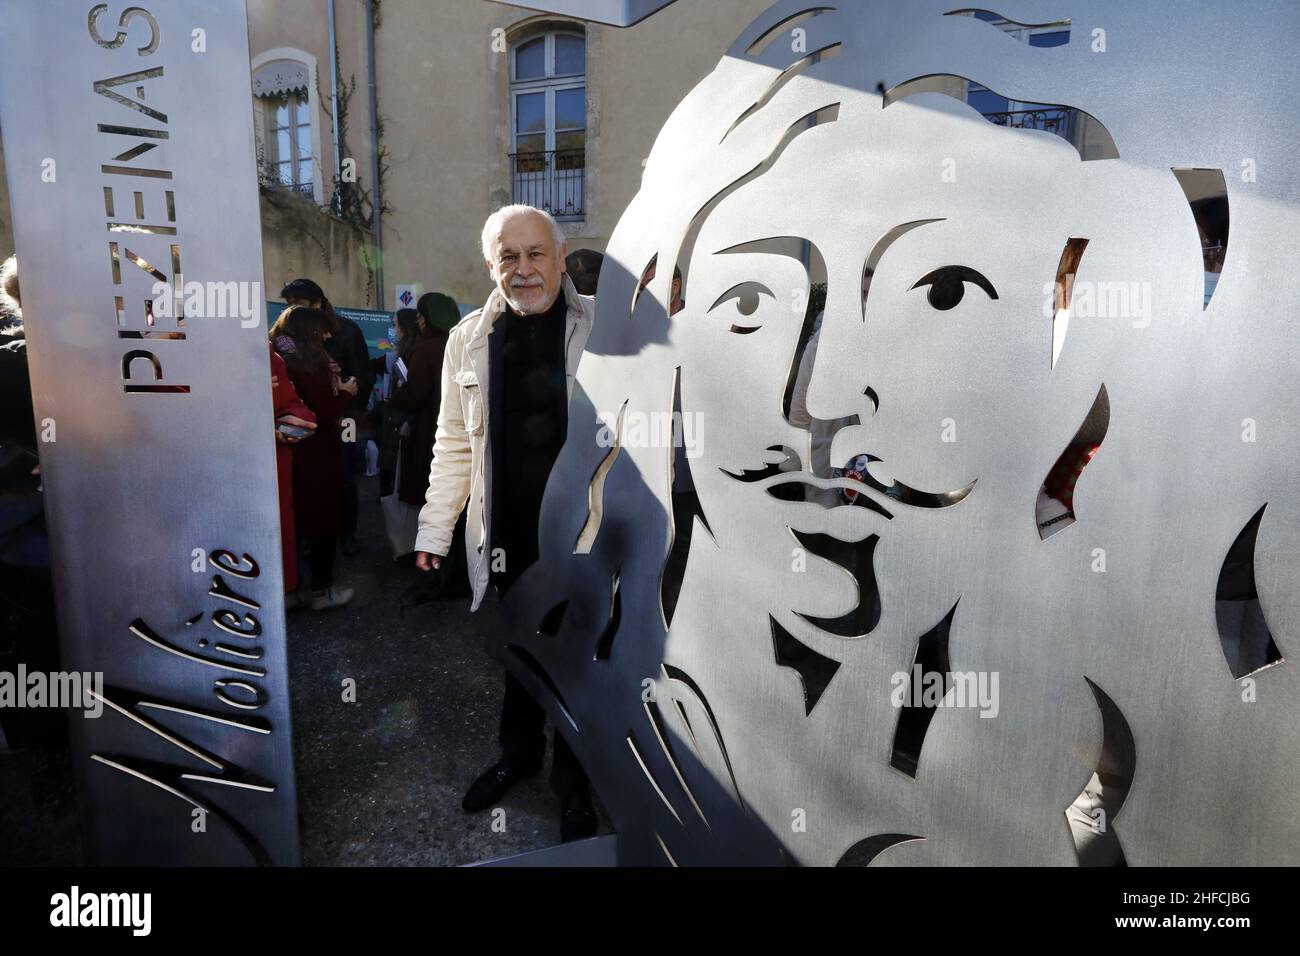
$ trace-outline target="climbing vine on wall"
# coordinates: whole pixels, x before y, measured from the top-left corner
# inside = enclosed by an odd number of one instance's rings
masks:
[[[326,270],[331,269],[330,226],[326,216],[331,216],[366,234],[373,232],[376,211],[373,193],[359,181],[354,154],[349,145],[349,118],[352,100],[359,84],[354,73],[349,79],[338,83],[337,116],[339,154],[343,168],[329,171],[329,162],[322,163],[331,179],[329,200],[324,207],[319,206],[308,196],[279,182],[266,162],[263,147],[258,147],[259,188],[268,205],[275,210],[278,218],[277,228],[291,230],[309,240],[320,252],[322,264]],[[363,240],[359,249],[360,257],[367,271],[366,298],[370,299],[375,290],[378,263],[371,243]],[[376,121],[377,156],[380,194],[384,195],[390,167],[387,161],[387,150],[383,143],[383,119],[380,115]],[[380,215],[387,215],[392,209],[381,199],[378,210]],[[379,2],[373,4],[375,29],[379,27]],[[329,102],[317,84],[318,103]],[[340,57],[336,46],[335,61]]]

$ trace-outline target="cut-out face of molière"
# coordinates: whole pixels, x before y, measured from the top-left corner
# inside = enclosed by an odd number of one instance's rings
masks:
[[[1075,148],[1051,134],[1007,130],[985,122],[966,106],[934,93],[883,106],[877,94],[835,90],[840,102],[832,114],[794,136],[771,165],[709,208],[690,249],[686,309],[674,319],[673,338],[680,351],[682,412],[705,417],[690,468],[704,514],[722,549],[737,544],[749,560],[770,564],[762,576],[788,577],[789,608],[814,618],[844,615],[871,587],[862,563],[844,568],[861,579],[856,599],[850,578],[814,558],[801,563],[794,532],[827,534],[846,542],[879,536],[873,564],[882,592],[944,567],[943,551],[995,522],[1032,524],[1034,498],[1056,455],[1089,407],[1086,399],[1066,404],[1063,439],[1041,428],[1044,391],[1052,389],[1054,336],[1062,354],[1069,348],[1056,291],[1063,250],[1073,236],[1093,236],[1090,258],[1119,278],[1151,288],[1140,249],[1133,249],[1134,222],[1122,203],[1112,203],[1109,223],[1064,197],[1082,189],[1093,195],[1111,190],[1103,165],[1082,163]],[[789,423],[790,396],[803,365],[807,410],[814,419],[837,422],[828,460],[834,465],[870,461],[852,477],[829,479],[811,474],[810,434]],[[805,307],[812,283],[824,273],[828,288],[814,356],[807,355]],[[956,580],[923,605],[911,604],[914,628],[941,618],[961,591]],[[1066,393],[1095,391],[1102,380],[1072,368],[1059,374]],[[791,502],[782,490],[793,484],[849,493]],[[1136,316],[1082,316],[1073,327],[1077,339],[1093,321],[1130,324]],[[1164,190],[1176,211],[1181,198],[1171,176]],[[1004,158],[1008,138],[1019,142],[1013,165]],[[1123,262],[1107,245],[1135,252]],[[857,507],[824,507],[852,499]]]

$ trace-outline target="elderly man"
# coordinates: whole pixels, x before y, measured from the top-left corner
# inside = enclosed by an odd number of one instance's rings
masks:
[[[450,547],[457,518],[468,501],[466,549],[475,610],[491,582],[501,596],[538,556],[538,523],[545,484],[566,437],[568,402],[577,365],[591,328],[595,300],[579,294],[565,271],[566,243],[552,216],[529,206],[504,207],[487,219],[482,235],[484,260],[496,286],[482,310],[469,315],[451,331],[444,355],[441,405],[426,503],[421,512],[416,546],[419,569],[439,568]],[[468,813],[493,807],[515,783],[540,771],[545,752],[544,711],[508,672],[499,733],[503,756],[471,785],[462,804]],[[564,841],[593,835],[597,826],[586,776],[560,732],[555,732],[551,785],[562,801],[561,832]]]

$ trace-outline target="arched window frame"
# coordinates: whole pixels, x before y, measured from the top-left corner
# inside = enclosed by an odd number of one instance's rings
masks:
[[[310,138],[312,179],[311,198],[318,204],[324,204],[327,186],[332,189],[333,182],[327,183],[321,149],[321,105],[318,99],[320,87],[317,58],[310,53],[296,48],[281,47],[264,51],[256,55],[251,61],[252,75],[265,65],[278,60],[289,60],[304,65],[310,78],[307,95],[307,110],[310,120]],[[259,158],[269,156],[268,138],[271,118],[268,113],[266,99],[254,94],[255,133],[257,138]]]

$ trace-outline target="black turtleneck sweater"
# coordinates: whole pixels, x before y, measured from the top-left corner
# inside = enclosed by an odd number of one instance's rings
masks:
[[[547,313],[523,316],[508,308],[492,329],[489,339],[491,370],[488,424],[492,449],[492,507],[491,548],[505,550],[505,571],[493,571],[493,578],[503,590],[537,559],[539,518],[544,487],[567,434],[567,394],[565,356],[566,301],[562,292]]]

